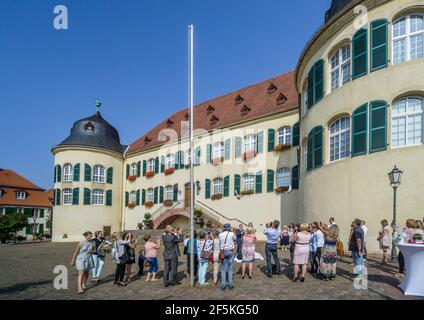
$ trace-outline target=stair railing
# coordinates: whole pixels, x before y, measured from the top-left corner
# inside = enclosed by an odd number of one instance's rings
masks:
[[[201,205],[199,206],[206,208],[209,214],[217,216],[219,216],[215,218],[218,222],[220,220],[219,217],[220,217],[224,219],[229,222],[233,222],[234,221],[239,223],[237,224],[242,224],[245,226],[249,225],[248,224],[236,218],[229,218],[217,211],[202,202],[198,200],[195,201],[197,202],[196,203]]]

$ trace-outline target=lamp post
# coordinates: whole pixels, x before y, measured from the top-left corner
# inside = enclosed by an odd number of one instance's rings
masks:
[[[397,190],[401,183],[401,180],[403,172],[396,167],[398,166],[394,166],[394,169],[390,172],[388,174],[391,186],[392,186],[393,190],[393,220],[392,225],[393,227],[392,240],[391,261],[395,261],[397,256],[396,249],[395,233],[396,229],[396,216],[397,194]]]

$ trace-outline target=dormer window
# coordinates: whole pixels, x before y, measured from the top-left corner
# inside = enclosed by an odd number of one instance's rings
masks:
[[[190,118],[190,116],[188,112],[185,114],[185,119],[187,122]]]
[[[219,118],[214,115],[213,115],[210,120],[210,124],[213,125],[215,125],[219,120]]]
[[[167,122],[167,127],[171,127],[174,123],[171,119],[168,119]]]
[[[0,198],[3,196],[5,192],[3,191],[5,190],[0,189]]]
[[[207,111],[207,115],[212,114],[215,110],[215,108],[211,105],[209,105],[206,110]]]
[[[147,144],[151,142],[151,139],[150,138],[146,136],[144,140],[144,143]]]
[[[94,132],[94,126],[91,122],[87,122],[89,123],[86,123],[84,129],[85,129],[85,133],[88,134],[93,134]]]
[[[239,95],[238,94],[235,100],[235,104],[237,105],[240,104],[245,100]]]
[[[280,94],[276,100],[278,106],[279,105],[285,103],[287,101],[287,97],[283,94],[280,93]]]
[[[244,105],[241,109],[241,115],[243,116],[248,114],[251,110],[247,105]]]
[[[18,191],[16,194],[16,199],[19,200],[25,200],[27,197],[27,193],[23,191]]]
[[[269,87],[268,88],[268,94],[271,94],[277,91],[278,88],[276,87],[274,83],[271,83]]]

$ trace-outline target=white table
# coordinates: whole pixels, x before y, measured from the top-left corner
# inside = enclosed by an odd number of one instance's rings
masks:
[[[402,244],[397,245],[401,251],[405,259],[405,264],[406,274],[403,283],[398,287],[403,291],[405,295],[418,296],[424,297],[424,245],[416,244],[409,244],[406,243]]]

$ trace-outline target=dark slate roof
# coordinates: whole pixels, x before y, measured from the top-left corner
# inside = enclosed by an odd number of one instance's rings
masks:
[[[121,145],[118,131],[101,116],[100,112],[96,112],[93,116],[79,120],[75,122],[68,137],[58,145],[53,148],[54,149],[63,146],[83,146],[96,147],[113,151],[123,154],[126,148],[126,145]]]
[[[332,0],[332,3],[330,8],[326,12],[325,18],[325,22],[326,22],[331,19],[331,18],[337,14],[350,3],[354,0]]]

